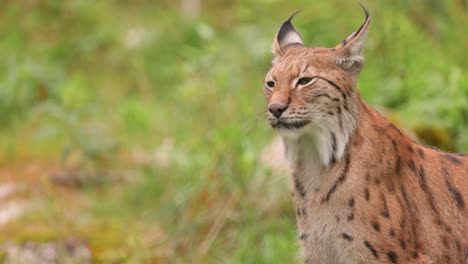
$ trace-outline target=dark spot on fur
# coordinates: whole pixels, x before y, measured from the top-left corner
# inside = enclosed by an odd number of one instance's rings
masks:
[[[306,239],[309,235],[308,233],[303,233],[300,235],[300,239],[302,240]]]
[[[412,206],[410,202],[406,191],[403,185],[401,183],[400,187],[402,195],[406,205],[406,210],[402,210],[404,211],[402,212],[408,212],[410,216],[411,233],[410,231],[408,234],[412,236],[412,240],[414,244],[414,248],[416,251],[419,247],[418,237],[418,233],[417,225],[419,221]],[[404,209],[403,207],[403,203],[401,202],[400,201],[400,206]]]
[[[402,249],[406,249],[406,242],[404,240],[400,240],[400,245]]]
[[[408,145],[407,148],[409,152],[414,153],[414,150],[412,146]]]
[[[337,146],[336,137],[334,133],[332,131],[331,135],[332,139],[332,152],[333,150],[331,164],[333,165],[336,161],[336,152]]]
[[[354,208],[355,204],[355,201],[353,197],[349,200],[348,204],[350,208]]]
[[[398,263],[398,258],[396,254],[392,251],[388,252],[387,255],[388,257],[392,263]]]
[[[400,176],[401,174],[401,158],[398,154],[397,158],[395,171],[397,176]]]
[[[364,241],[365,246],[370,250],[373,256],[377,259],[379,258],[378,252],[375,249],[368,241]]]
[[[391,139],[393,147],[394,147],[395,151],[398,151],[398,147],[396,142],[395,139]]]
[[[366,187],[364,190],[364,196],[366,201],[369,201],[370,200],[370,196],[369,189]]]
[[[342,237],[347,240],[350,241],[354,240],[353,239],[353,237],[352,236],[345,233],[342,233]]]
[[[381,213],[385,218],[389,218],[390,216],[388,207],[386,199],[383,193],[380,193],[380,198],[383,204],[383,209]]]
[[[337,214],[335,217],[337,223],[341,222],[340,221],[340,218]]]
[[[373,221],[371,224],[372,226],[375,231],[380,232],[380,226],[378,222],[377,221]]]
[[[392,228],[390,228],[389,233],[390,236],[394,237],[395,235],[395,230]]]
[[[418,148],[417,151],[420,157],[423,159],[425,158],[425,154],[422,148]]]
[[[441,153],[441,157],[447,160],[456,165],[460,165],[464,163],[454,155],[446,153],[442,154]]]
[[[327,224],[325,224],[322,230],[322,232],[323,234],[326,229],[327,225]]]
[[[373,125],[374,129],[380,133],[378,134],[381,134],[385,132],[384,128],[376,125]]]
[[[344,108],[348,113],[349,111],[349,109],[347,104],[346,103],[345,101]]]
[[[419,183],[422,189],[426,196],[426,198],[433,212],[436,216],[439,216],[439,212],[435,205],[434,198],[432,193],[427,183],[425,176],[425,171],[423,167],[421,165],[418,173],[419,177]]]
[[[351,95],[351,91],[352,87],[350,86],[345,86],[346,90],[346,93],[349,97]]]
[[[446,225],[445,228],[447,233],[448,232],[450,235],[452,232],[452,228],[450,226]]]
[[[445,178],[446,185],[449,191],[457,206],[460,210],[463,210],[465,208],[465,204],[464,199],[461,192],[455,187],[452,181],[446,168],[441,169],[443,170]]]
[[[304,198],[306,194],[305,190],[298,177],[296,175],[294,178],[294,183],[296,191],[300,194],[302,198]]]
[[[297,208],[296,211],[296,213],[299,217],[307,215],[306,214],[306,209],[304,208]]]
[[[421,165],[419,165],[420,167],[418,174],[421,180],[425,182],[425,171],[423,166]]]
[[[347,217],[348,222],[349,221],[352,221],[354,218],[354,213],[350,213]]]
[[[413,209],[411,205],[410,204],[406,191],[403,186],[402,184],[401,189],[402,195],[405,201],[407,208],[411,211],[413,211]]]
[[[403,134],[400,129],[397,128],[393,123],[389,123],[388,126],[389,126],[395,130],[402,136],[403,136]]]

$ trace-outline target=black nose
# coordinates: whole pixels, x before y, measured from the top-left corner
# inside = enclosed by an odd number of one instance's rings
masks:
[[[284,111],[286,110],[287,106],[288,105],[277,104],[273,104],[268,106],[268,109],[271,114],[277,118],[279,118]]]

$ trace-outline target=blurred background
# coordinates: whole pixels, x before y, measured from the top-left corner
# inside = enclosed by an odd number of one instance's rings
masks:
[[[294,215],[285,173],[272,130],[263,118],[266,104],[262,94],[263,78],[271,63],[271,42],[281,22],[300,7],[303,11],[293,20],[307,45],[333,47],[361,25],[365,16],[356,1],[334,0],[323,1],[239,0],[224,1],[206,0],[107,1],[1,0],[0,8],[0,263],[297,263],[299,258]],[[466,0],[378,0],[363,2],[369,9],[373,19],[365,51],[366,63],[357,86],[364,99],[422,142],[450,151],[468,152],[468,21]]]

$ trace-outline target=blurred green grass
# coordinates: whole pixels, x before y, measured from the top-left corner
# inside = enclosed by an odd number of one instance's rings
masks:
[[[79,179],[78,187],[57,187],[50,183],[50,166],[38,172],[40,193],[36,198],[44,201],[41,209],[4,228],[7,235],[0,240],[59,239],[68,236],[82,236],[90,245],[96,262],[165,263],[288,263],[298,259],[294,218],[285,179],[274,174],[258,160],[263,147],[268,144],[274,134],[263,119],[265,103],[262,93],[262,81],[271,61],[271,41],[281,22],[297,9],[304,8],[294,22],[308,46],[333,46],[362,24],[363,14],[356,2],[350,1],[298,1],[293,3],[275,0],[202,1],[200,16],[192,19],[182,12],[177,1],[62,1],[45,0],[41,1],[1,1],[0,6],[0,70],[0,165],[4,167],[35,161],[45,161],[68,174],[72,169]],[[468,61],[465,55],[468,44],[466,0],[378,1],[363,3],[370,9],[373,20],[365,50],[366,64],[359,81],[360,94],[372,105],[389,109],[391,119],[443,149],[468,151]]]

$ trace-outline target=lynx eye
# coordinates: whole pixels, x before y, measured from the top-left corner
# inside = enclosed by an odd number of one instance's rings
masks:
[[[315,82],[316,78],[310,77],[303,77],[301,78],[297,81],[297,85],[299,85],[303,86],[311,84],[313,82]]]
[[[267,87],[270,88],[270,89],[275,87],[275,82],[273,81],[270,81],[266,82]]]

